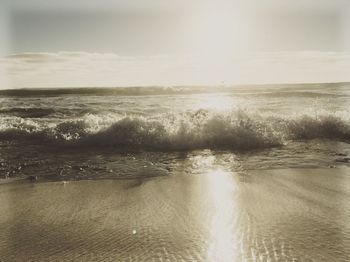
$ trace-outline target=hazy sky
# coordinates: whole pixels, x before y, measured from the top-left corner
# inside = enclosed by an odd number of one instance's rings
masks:
[[[350,1],[346,0],[203,0],[73,0],[0,0],[0,21],[2,88],[16,87],[53,86],[88,86],[214,84],[297,82],[326,82],[350,80],[347,72],[350,65]]]

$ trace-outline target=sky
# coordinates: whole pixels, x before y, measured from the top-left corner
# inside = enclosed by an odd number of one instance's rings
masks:
[[[106,86],[193,85],[215,85],[281,83],[326,82],[350,81],[347,70],[350,66],[350,1],[346,0],[195,0],[51,0],[0,0],[0,88]]]

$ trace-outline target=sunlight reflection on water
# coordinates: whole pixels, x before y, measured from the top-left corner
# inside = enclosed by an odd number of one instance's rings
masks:
[[[200,213],[204,216],[199,220],[205,221],[208,226],[208,244],[206,254],[207,261],[240,261],[236,254],[239,254],[238,249],[240,245],[236,230],[237,215],[241,212],[236,208],[239,208],[236,202],[238,190],[238,182],[235,175],[230,171],[230,166],[232,162],[224,164],[210,151],[208,150],[190,159],[190,164],[193,169],[193,173],[201,175],[198,191],[206,194],[205,202]]]
[[[199,109],[203,109],[221,111],[226,111],[234,108],[237,107],[238,101],[235,101],[232,97],[224,95],[214,94],[208,94],[200,96],[197,99],[198,102],[194,104],[193,109],[197,110]]]
[[[231,201],[235,198],[233,197],[236,185],[231,173],[230,173],[220,168],[219,169],[209,170],[206,176],[206,184],[210,200],[214,210],[212,220],[210,224],[210,243],[208,249],[208,261],[220,261],[217,259],[224,259],[224,261],[235,261],[235,247],[237,246],[237,242],[235,238],[235,234],[232,234],[232,221],[234,221],[235,201]]]

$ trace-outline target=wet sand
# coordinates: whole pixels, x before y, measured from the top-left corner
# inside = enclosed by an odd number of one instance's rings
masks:
[[[251,171],[247,174],[231,173],[218,169],[199,175],[174,175],[152,179],[83,181],[36,183],[17,181],[0,185],[0,247],[1,261],[158,261],[162,259],[166,261],[350,261],[350,169],[345,167],[332,169],[292,169],[257,171]]]

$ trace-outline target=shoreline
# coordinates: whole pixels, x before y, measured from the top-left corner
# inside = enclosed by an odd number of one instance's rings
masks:
[[[251,171],[244,175],[215,168],[200,174],[167,176],[163,179],[131,180],[87,180],[63,182],[9,183],[0,185],[0,205],[3,209],[0,215],[0,252],[6,261],[49,260],[53,261],[74,260],[94,261],[99,260],[150,260],[160,258],[172,260],[229,261],[239,261],[256,258],[276,260],[313,259],[320,261],[350,259],[350,204],[348,200],[350,193],[350,179],[348,175],[350,167],[331,169],[283,169]]]
[[[151,180],[161,178],[166,178],[174,176],[201,176],[201,174],[180,174],[177,172],[176,174],[160,175],[149,176],[145,177],[141,176],[136,176],[132,177],[128,176],[124,177],[120,176],[112,178],[113,177],[95,177],[79,178],[75,179],[71,178],[65,180],[63,179],[55,179],[54,175],[51,179],[40,176],[30,175],[25,175],[13,177],[5,178],[0,178],[0,186],[5,184],[20,183],[26,184],[27,183],[39,184],[48,183],[66,183],[86,181],[121,181],[144,180]],[[293,170],[297,171],[314,170],[337,170],[350,169],[350,166],[346,163],[348,162],[340,163],[339,162],[327,167],[312,167],[308,166],[304,167],[286,167],[280,168],[278,167],[272,168],[250,169],[241,171],[237,170],[235,171],[231,171],[232,174],[238,174],[243,175],[251,173],[260,173],[280,171]]]

